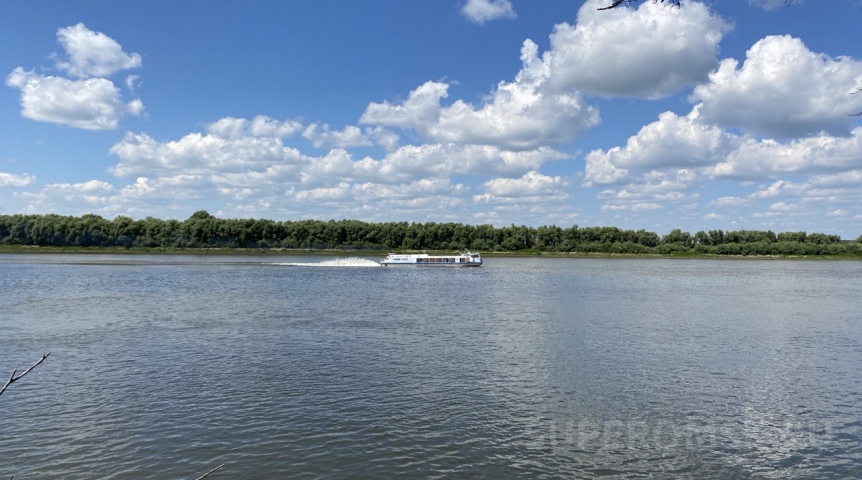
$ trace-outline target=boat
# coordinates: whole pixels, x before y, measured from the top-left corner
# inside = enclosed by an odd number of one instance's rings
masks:
[[[390,253],[385,257],[381,263],[382,266],[437,266],[462,267],[476,267],[481,266],[483,262],[479,253],[474,253],[466,250],[457,255],[428,255],[427,253],[415,254],[404,254]]]

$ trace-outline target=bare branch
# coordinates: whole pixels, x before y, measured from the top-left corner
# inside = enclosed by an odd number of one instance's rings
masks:
[[[201,480],[208,476],[214,472],[220,469],[226,465],[224,464],[222,464],[214,468],[205,474],[197,478],[196,480]]]
[[[612,9],[624,4],[635,4],[640,2],[642,0],[615,0],[610,6],[606,7],[599,8],[596,10],[607,10]],[[668,3],[672,6],[681,7],[682,0],[668,0]],[[652,0],[652,3],[665,3],[665,0]],[[792,0],[785,0],[785,4],[789,5],[794,1]]]
[[[850,113],[846,114],[849,116],[858,117],[862,117],[862,112],[857,112],[859,113],[855,113],[851,114]],[[858,90],[851,92],[849,92],[849,94],[853,95],[862,93],[862,88],[859,88]]]
[[[607,7],[599,8],[596,10],[607,10],[615,8],[620,5],[624,3],[627,0],[616,0],[613,4]]]
[[[612,9],[624,4],[628,4],[639,3],[641,0],[615,0],[610,6],[606,7],[599,8],[596,10],[607,10]],[[667,0],[670,6],[674,6],[681,7],[681,0]],[[652,3],[665,3],[666,0],[652,0]]]
[[[0,390],[0,395],[5,392],[9,385],[10,385],[21,378],[27,374],[44,361],[50,354],[50,352],[41,357],[41,358],[19,375],[16,376],[17,369],[13,370],[12,374],[7,381]]]

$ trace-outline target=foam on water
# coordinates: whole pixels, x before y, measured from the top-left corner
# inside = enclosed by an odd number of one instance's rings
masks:
[[[366,259],[354,257],[349,258],[335,259],[321,262],[301,263],[277,263],[274,265],[287,266],[310,267],[378,267],[381,265],[374,261]]]

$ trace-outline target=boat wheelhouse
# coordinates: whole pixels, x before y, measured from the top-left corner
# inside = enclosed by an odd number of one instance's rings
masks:
[[[473,253],[466,250],[458,255],[428,255],[427,253],[415,254],[402,254],[390,253],[385,257],[381,263],[382,266],[440,266],[463,267],[476,267],[481,266],[483,262],[479,253]]]

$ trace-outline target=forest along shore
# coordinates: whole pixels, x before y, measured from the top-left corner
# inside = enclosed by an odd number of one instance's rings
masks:
[[[400,222],[372,223],[353,220],[323,220],[277,221],[262,219],[221,219],[199,210],[184,221],[158,219],[151,217],[140,220],[122,216],[109,220],[97,215],[69,216],[51,215],[0,215],[0,253],[96,253],[319,254],[374,255],[391,251],[447,251],[468,249],[492,255],[725,257],[794,258],[799,257],[862,258],[862,236],[854,240],[822,233],[746,230],[732,231],[714,230],[691,233],[676,229],[662,236],[646,230],[624,230],[614,227],[511,226],[498,228],[490,225],[469,225],[457,223],[416,223]]]

